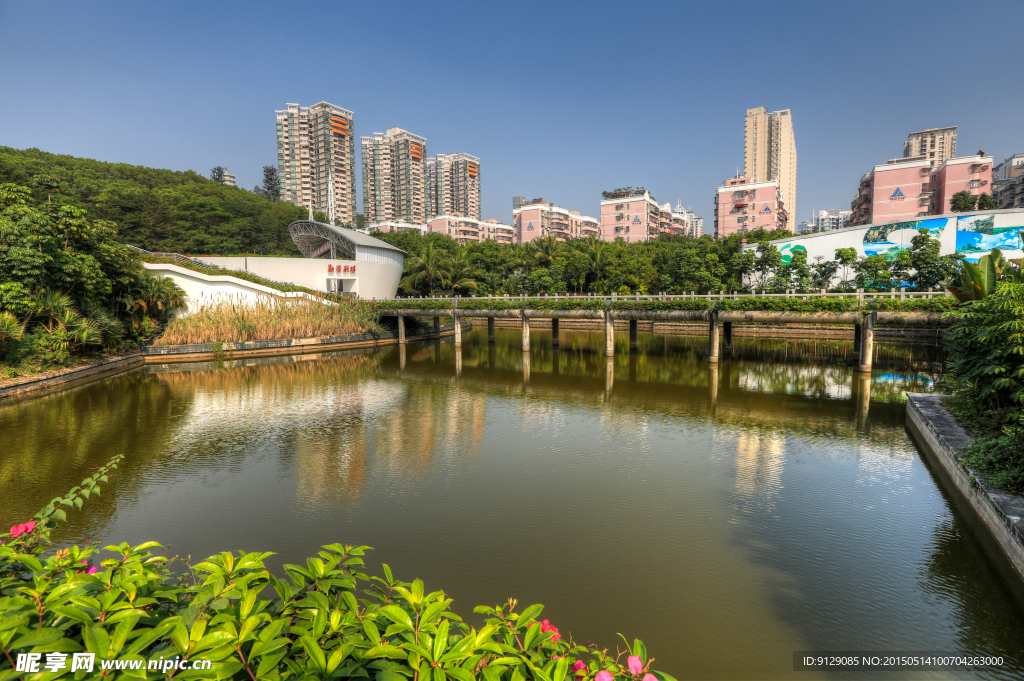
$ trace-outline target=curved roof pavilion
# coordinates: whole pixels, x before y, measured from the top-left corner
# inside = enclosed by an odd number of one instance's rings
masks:
[[[403,266],[406,252],[383,241],[354,230],[330,225],[310,220],[298,220],[289,224],[289,231],[292,239],[305,258],[326,258],[367,262],[394,263]]]

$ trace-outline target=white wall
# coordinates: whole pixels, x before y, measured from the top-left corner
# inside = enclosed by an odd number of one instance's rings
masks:
[[[246,271],[276,281],[295,284],[322,291],[328,291],[327,278],[340,276],[346,279],[344,291],[353,291],[362,299],[386,299],[395,297],[402,274],[402,265],[396,262],[373,262],[311,258],[238,257],[203,257],[198,259],[222,267]],[[355,275],[328,273],[329,264],[335,268],[356,267]]]
[[[270,288],[230,276],[220,275],[208,275],[190,270],[176,265],[143,263],[144,268],[152,272],[169,278],[183,290],[187,296],[186,309],[179,314],[187,314],[199,305],[224,300],[234,300],[240,302],[251,302],[270,296],[291,299],[316,299],[308,294],[301,292],[284,293]]]

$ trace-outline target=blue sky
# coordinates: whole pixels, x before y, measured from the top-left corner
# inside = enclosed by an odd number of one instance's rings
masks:
[[[1020,86],[1019,28],[1024,20],[1024,2],[691,2],[647,3],[351,2],[262,3],[18,2],[0,1],[0,144],[207,174],[214,165],[226,165],[248,189],[261,182],[262,165],[276,163],[274,112],[290,101],[308,105],[324,100],[354,111],[357,137],[397,125],[427,138],[428,154],[466,152],[482,158],[483,217],[510,221],[512,196],[540,197],[596,217],[602,189],[644,185],[662,202],[680,200],[703,214],[710,229],[715,187],[742,166],[743,118],[746,108],[792,109],[798,156],[798,221],[808,218],[812,208],[848,208],[860,176],[875,164],[900,155],[907,132],[958,124],[958,154],[986,151],[998,157],[1024,150],[1024,91]]]

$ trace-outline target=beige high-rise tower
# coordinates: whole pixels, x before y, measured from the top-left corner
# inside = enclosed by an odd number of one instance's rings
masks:
[[[384,133],[373,133],[372,137],[361,137],[363,189],[363,205],[366,223],[370,224],[387,221],[400,220],[416,224],[424,224],[428,218],[425,169],[426,139],[397,127],[389,129]]]
[[[927,158],[932,166],[938,166],[948,159],[956,156],[956,134],[957,126],[942,128],[935,128],[911,133],[905,143],[903,158],[920,157]]]
[[[744,174],[751,183],[778,180],[787,215],[785,229],[795,232],[796,210],[797,155],[790,109],[770,112],[764,107],[747,110],[745,121],[745,135]]]
[[[441,215],[461,216],[481,220],[480,167],[480,159],[464,153],[440,154],[426,160],[426,175],[428,219]]]
[[[294,103],[286,104],[287,109],[276,111],[278,159],[281,199],[306,208],[312,212],[323,212],[330,224],[355,224],[356,194],[354,164],[353,113],[329,103],[322,102],[306,108]]]

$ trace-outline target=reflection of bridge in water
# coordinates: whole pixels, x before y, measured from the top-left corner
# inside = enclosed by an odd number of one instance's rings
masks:
[[[379,311],[383,315],[397,317],[399,344],[406,344],[405,317],[432,317],[436,329],[441,317],[451,316],[455,322],[454,345],[462,346],[462,331],[459,321],[465,318],[486,318],[488,323],[488,338],[493,343],[495,336],[495,318],[521,320],[522,352],[531,352],[531,319],[551,319],[551,345],[560,346],[560,319],[603,321],[604,354],[610,358],[615,354],[614,321],[624,320],[629,322],[629,349],[637,349],[638,321],[667,322],[689,322],[702,321],[708,323],[707,363],[718,363],[720,354],[732,355],[733,347],[732,333],[734,324],[776,324],[853,325],[855,333],[854,349],[857,371],[871,372],[874,358],[874,330],[876,325],[930,327],[937,328],[949,325],[941,313],[921,312],[893,312],[864,309],[852,312],[828,312],[806,313],[752,311],[727,311],[716,309],[698,311],[680,310],[655,310],[583,309],[560,310],[515,309],[479,309],[457,308],[457,299],[437,299],[438,309],[387,309]],[[637,297],[636,301],[655,302],[661,299],[656,296]]]
[[[483,328],[469,334],[462,346],[440,342],[398,346],[379,367],[386,374],[395,371],[401,378],[437,381],[503,395],[522,395],[540,399],[629,406],[628,411],[666,412],[741,422],[768,423],[787,428],[850,432],[869,428],[868,415],[872,403],[902,404],[904,391],[931,390],[943,370],[944,354],[938,346],[881,344],[875,348],[875,371],[853,371],[847,362],[854,353],[852,342],[766,339],[736,339],[727,361],[707,363],[707,344],[700,337],[639,335],[639,350],[617,358],[601,356],[602,332],[573,332],[556,347],[547,343],[549,331],[538,334],[532,352],[520,352],[512,338],[518,332],[499,330],[504,342],[488,343]],[[881,418],[872,419],[873,426],[890,428],[903,436],[902,409],[885,409]]]

